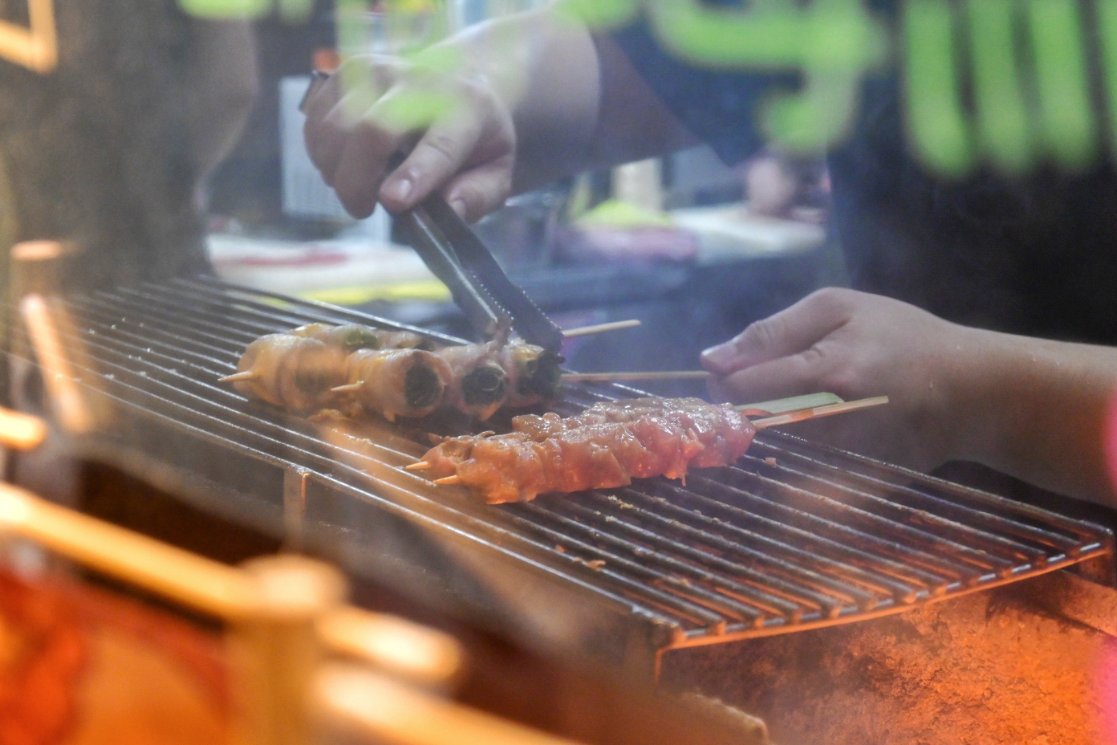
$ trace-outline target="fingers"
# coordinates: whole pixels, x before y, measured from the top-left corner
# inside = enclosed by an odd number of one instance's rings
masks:
[[[391,157],[399,148],[403,141],[402,135],[365,127],[358,127],[347,135],[339,151],[332,175],[323,170],[323,177],[334,190],[346,210],[356,218],[365,218],[372,214],[377,202],[382,179]]]
[[[767,318],[749,325],[743,332],[727,342],[707,349],[701,354],[701,362],[705,368],[716,375],[725,376],[761,363],[800,353],[807,350],[847,322],[849,317],[849,306],[840,290],[822,290]]]
[[[746,367],[724,376],[711,377],[708,385],[711,393],[716,399],[737,402],[770,400],[822,389],[820,379],[824,374],[824,355],[814,347],[802,352]]]
[[[504,110],[479,78],[435,81],[380,62],[364,60],[367,67],[354,73],[351,63],[327,81],[307,100],[304,135],[310,157],[348,212],[361,219],[372,213],[378,200],[393,213],[409,209],[438,189],[461,215],[474,220],[501,205],[510,191],[515,142],[511,113]],[[395,169],[389,168],[394,156],[408,151],[406,159]]]
[[[468,221],[473,222],[502,206],[511,190],[512,157],[509,155],[490,162],[461,174],[453,179],[443,191],[446,200],[455,211]]]
[[[385,206],[393,212],[407,209],[423,199],[438,187],[447,183],[463,166],[472,153],[472,148],[480,137],[480,125],[469,116],[455,116],[450,119],[436,122],[418,140],[405,160],[385,181],[379,195]]]
[[[390,127],[380,113],[388,96],[377,96],[377,89],[358,81],[342,89],[348,69],[344,69],[326,81],[307,103],[304,133],[308,153],[327,184],[331,186],[348,212],[358,218],[367,217],[374,210],[384,174],[393,155],[404,147],[408,137],[407,131]]]

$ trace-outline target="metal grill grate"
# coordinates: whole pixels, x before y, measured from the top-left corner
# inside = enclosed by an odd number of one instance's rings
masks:
[[[246,400],[215,379],[234,370],[243,347],[259,335],[312,321],[389,324],[362,314],[199,278],[72,297],[65,301],[98,372],[88,378],[139,418],[156,423],[174,439],[204,442],[298,478],[303,495],[308,481],[347,502],[403,518],[482,561],[519,569],[532,582],[546,577],[543,589],[561,587],[548,612],[589,618],[588,609],[604,610],[653,652],[869,618],[1112,554],[1113,535],[1105,528],[836,450],[818,447],[786,433],[765,431],[736,467],[693,472],[684,485],[661,479],[645,480],[628,488],[541,498],[525,504],[486,507],[457,488],[435,487],[422,477],[401,470],[425,448],[416,435],[383,424],[372,439],[344,432],[326,439],[305,423]],[[601,399],[632,394],[625,387],[572,385],[556,410],[568,414]],[[362,540],[362,518],[354,517],[353,540]],[[313,520],[314,503],[300,506]]]

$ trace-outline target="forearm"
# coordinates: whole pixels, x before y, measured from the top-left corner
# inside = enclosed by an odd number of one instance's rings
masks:
[[[1097,346],[1047,341],[984,331],[971,331],[972,346],[959,350],[962,373],[955,378],[963,382],[952,396],[953,410],[946,413],[958,423],[956,454],[1063,494],[1117,507],[1117,492],[1110,478],[1107,463],[1106,421],[1117,387],[1117,350]]]

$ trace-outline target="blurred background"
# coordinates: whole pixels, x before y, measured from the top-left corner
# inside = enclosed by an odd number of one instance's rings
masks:
[[[695,369],[699,352],[820,286],[844,283],[843,267],[826,233],[827,188],[824,167],[765,153],[743,168],[728,168],[705,146],[670,156],[585,175],[517,196],[475,226],[513,277],[563,327],[637,318],[643,325],[625,332],[622,345],[615,334],[581,340],[567,352],[568,366],[581,371]],[[340,56],[356,52],[402,52],[474,23],[539,4],[539,0],[478,0],[347,3],[340,12],[332,2],[317,1],[306,24],[290,25],[274,14],[257,21],[260,94],[244,138],[205,186],[212,257],[221,277],[277,291],[370,310],[379,315],[460,335],[468,334],[444,290],[412,252],[400,249],[389,219],[381,209],[362,222],[349,218],[306,156],[298,107],[313,68],[330,68]],[[701,392],[700,383],[652,383],[660,394]]]

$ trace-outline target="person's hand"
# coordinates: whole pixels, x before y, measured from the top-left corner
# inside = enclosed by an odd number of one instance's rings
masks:
[[[437,189],[465,219],[475,220],[500,206],[510,193],[516,141],[512,115],[487,76],[465,64],[457,72],[437,73],[418,64],[381,56],[364,56],[351,58],[306,101],[304,134],[309,156],[350,214],[361,219],[372,213],[378,201],[393,212],[409,209]],[[409,153],[401,165],[389,172],[391,158],[403,152]],[[433,114],[424,117],[421,102],[434,103]]]
[[[880,407],[787,426],[797,434],[910,467],[928,470],[954,456],[956,444],[951,417],[953,381],[959,356],[978,354],[971,330],[952,324],[910,305],[891,299],[850,290],[831,288],[817,291],[789,308],[753,324],[736,337],[703,353],[702,364],[712,373],[711,390],[716,398],[744,403],[822,391],[832,392],[848,400],[881,395],[889,395],[890,403]]]

